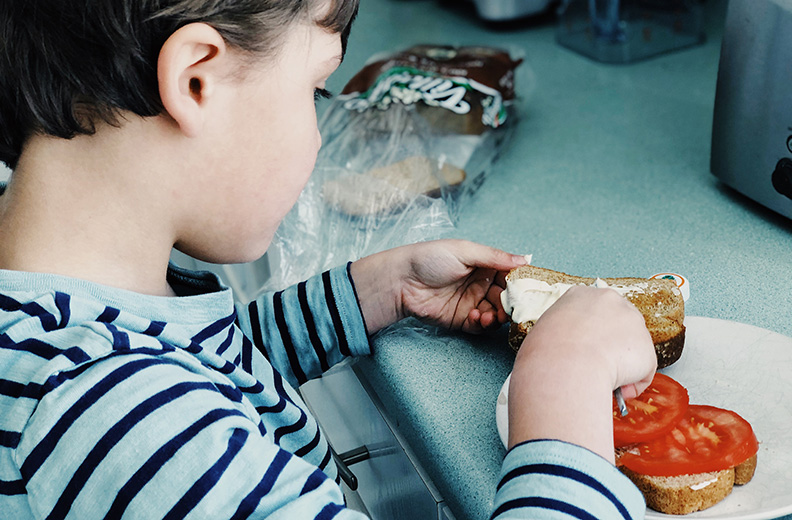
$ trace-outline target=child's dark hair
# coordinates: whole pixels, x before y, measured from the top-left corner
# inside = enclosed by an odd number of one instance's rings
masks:
[[[73,0],[66,2],[51,0],[3,0],[0,4],[0,160],[13,169],[29,136],[36,132],[64,138],[93,133],[97,120],[117,125],[119,112],[129,111],[141,116],[154,116],[162,111],[156,76],[158,54],[165,40],[178,28],[191,22],[203,22],[212,26],[235,48],[258,55],[274,51],[284,30],[288,30],[293,20],[314,18],[325,4],[323,0]],[[319,26],[341,33],[343,48],[360,0],[329,0],[330,10],[316,21]]]

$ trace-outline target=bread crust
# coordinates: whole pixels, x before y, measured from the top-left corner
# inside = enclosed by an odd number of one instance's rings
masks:
[[[755,455],[734,468],[735,472],[735,485],[743,485],[749,482],[754,476],[757,465],[758,457]]]
[[[630,291],[625,296],[642,314],[654,343],[659,368],[664,368],[676,362],[681,356],[685,343],[684,302],[681,293],[673,281],[664,279],[631,278],[602,278],[608,285],[620,287],[635,287],[641,290]],[[526,265],[514,269],[507,275],[506,280],[525,278],[532,278],[544,281],[549,284],[561,283],[574,285],[579,284],[590,285],[595,282],[595,278],[575,276],[541,267]],[[518,351],[527,333],[534,325],[533,320],[520,323],[511,322],[507,342],[514,351]]]

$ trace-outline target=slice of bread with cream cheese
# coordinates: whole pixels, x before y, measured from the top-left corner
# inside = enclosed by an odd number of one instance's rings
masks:
[[[659,368],[667,367],[679,359],[683,351],[685,334],[684,317],[684,301],[681,292],[673,280],[661,278],[646,279],[642,278],[594,278],[575,276],[532,265],[525,265],[512,270],[506,277],[507,286],[501,295],[502,306],[511,317],[509,344],[515,351],[519,350],[525,336],[541,315],[573,285],[586,285],[610,288],[618,292],[636,306],[643,316],[655,346]]]

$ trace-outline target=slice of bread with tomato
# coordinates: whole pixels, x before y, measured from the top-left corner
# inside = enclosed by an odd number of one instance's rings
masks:
[[[743,485],[752,479],[757,463],[758,442],[749,423],[735,412],[711,406],[690,405],[687,392],[682,385],[664,374],[657,373],[651,385],[637,399],[627,399],[628,414],[622,417],[614,402],[614,440],[617,466],[644,494],[648,507],[663,513],[681,515],[705,509],[718,503],[730,494],[734,485]]]

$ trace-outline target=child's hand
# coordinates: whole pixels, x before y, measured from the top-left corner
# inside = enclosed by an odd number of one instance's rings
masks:
[[[526,337],[516,359],[509,389],[509,446],[529,439],[550,438],[563,440],[584,446],[613,462],[612,391],[621,386],[626,397],[633,397],[648,387],[656,368],[656,355],[652,341],[640,311],[612,289],[598,289],[580,286],[572,288],[540,318]]]
[[[440,241],[421,244],[413,253],[413,257],[405,276],[401,293],[405,314],[442,327],[476,333],[508,323],[509,317],[502,308],[500,296],[506,284],[505,277],[509,270],[525,263],[525,258],[471,242],[457,241]]]
[[[502,325],[509,320],[500,303],[500,294],[505,286],[505,276],[510,269],[525,264],[525,258],[482,245],[460,240],[441,240],[410,245],[379,253],[353,263],[352,272],[370,334],[404,317],[414,316],[434,325],[476,333]]]

